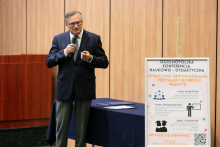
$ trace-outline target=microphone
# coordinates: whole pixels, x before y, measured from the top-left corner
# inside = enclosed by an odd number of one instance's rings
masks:
[[[71,44],[74,44],[74,46],[77,39],[77,37],[75,35],[72,39]],[[71,53],[70,55],[69,53],[69,57],[72,57],[73,53]]]

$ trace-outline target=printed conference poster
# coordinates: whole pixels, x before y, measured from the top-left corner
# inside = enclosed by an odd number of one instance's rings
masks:
[[[153,60],[149,58],[146,58],[146,102],[146,109],[145,114],[147,114],[147,123],[145,122],[147,126],[147,139],[146,137],[147,142],[146,145],[151,146],[155,145],[158,146],[162,145],[191,146],[206,146],[210,145],[210,127],[209,84],[209,58],[201,59],[181,59],[177,58],[173,59],[166,59],[162,58]]]

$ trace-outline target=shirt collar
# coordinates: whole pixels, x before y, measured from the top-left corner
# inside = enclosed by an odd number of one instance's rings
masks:
[[[83,29],[84,31],[83,27],[79,35],[77,35],[79,40],[80,38],[81,40],[83,33]],[[71,41],[74,36],[70,31],[70,37]]]

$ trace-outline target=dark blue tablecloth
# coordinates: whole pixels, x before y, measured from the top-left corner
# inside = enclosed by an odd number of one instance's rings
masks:
[[[90,115],[87,133],[86,142],[92,144],[101,146],[114,147],[144,147],[145,143],[145,116],[144,112],[145,108],[143,107],[146,105],[139,103],[135,103],[129,106],[138,107],[134,109],[125,109],[115,110],[103,108],[104,106],[97,105],[97,103],[112,102],[120,102],[120,100],[111,99],[105,98],[98,98],[92,102],[91,110]],[[50,144],[55,141],[54,135],[49,132],[54,132],[54,124],[55,126],[54,120],[51,119],[48,131],[47,140]],[[75,131],[74,116],[72,116],[69,128],[69,132],[68,137],[71,139],[75,139]],[[54,115],[53,109],[51,115]],[[51,116],[52,119],[54,119],[54,116]],[[74,108],[73,110],[73,115],[74,115]],[[51,129],[51,123],[53,127]],[[52,107],[55,108],[55,106]]]

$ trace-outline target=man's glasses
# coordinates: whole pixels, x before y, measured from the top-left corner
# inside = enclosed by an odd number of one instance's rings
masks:
[[[73,27],[76,25],[79,26],[81,25],[82,21],[78,21],[74,23],[69,23],[70,26]]]

